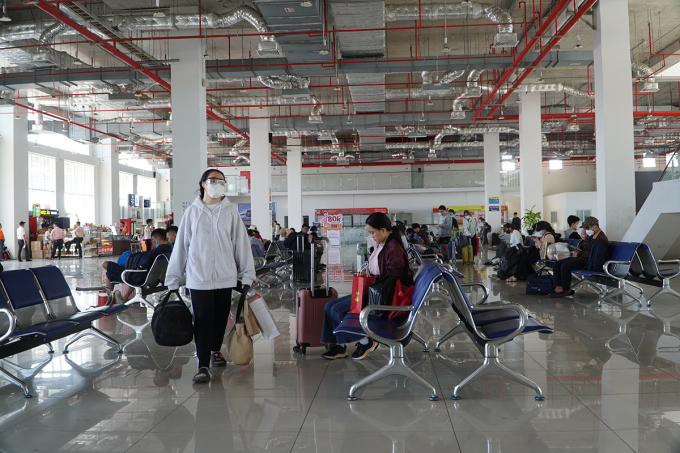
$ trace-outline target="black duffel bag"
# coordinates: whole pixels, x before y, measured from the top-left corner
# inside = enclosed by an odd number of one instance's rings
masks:
[[[155,340],[158,345],[175,347],[189,344],[192,340],[194,335],[193,316],[189,309],[185,304],[177,290],[168,291],[162,300],[154,309],[154,313],[151,322],[151,327]],[[172,294],[176,295],[178,299],[170,300]]]

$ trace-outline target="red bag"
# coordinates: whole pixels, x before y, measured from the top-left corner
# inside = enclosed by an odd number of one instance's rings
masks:
[[[366,306],[368,299],[368,289],[373,283],[373,277],[368,275],[355,275],[353,278],[351,297],[351,306],[350,313],[360,314],[362,309]]]
[[[415,286],[405,287],[398,279],[391,305],[394,306],[406,306],[411,305],[411,297]],[[411,313],[407,311],[391,311],[388,315],[388,319],[400,319],[408,317],[408,315]]]

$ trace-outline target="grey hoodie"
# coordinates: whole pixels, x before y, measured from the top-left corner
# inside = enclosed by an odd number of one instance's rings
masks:
[[[250,285],[256,276],[251,248],[246,229],[236,207],[225,197],[215,207],[213,212],[197,197],[193,204],[186,210],[180,224],[176,240],[167,271],[165,283],[170,290],[178,289],[180,282],[186,273],[186,285],[188,289],[203,290],[231,288],[236,287],[239,277],[244,285]]]

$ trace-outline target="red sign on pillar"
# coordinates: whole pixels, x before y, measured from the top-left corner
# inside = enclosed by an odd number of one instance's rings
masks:
[[[248,183],[248,193],[252,192],[251,191],[251,186],[250,171],[240,171],[240,176],[245,176]]]

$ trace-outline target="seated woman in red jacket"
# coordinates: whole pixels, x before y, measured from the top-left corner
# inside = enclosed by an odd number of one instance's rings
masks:
[[[385,213],[373,213],[366,219],[366,230],[378,245],[370,257],[368,269],[370,274],[378,277],[391,275],[398,278],[404,286],[409,286],[413,285],[413,278],[410,270],[408,257],[401,240],[398,228],[392,226],[392,222]],[[342,333],[333,334],[334,330],[351,310],[351,294],[328,302],[325,307],[324,323],[320,342],[328,344],[328,350],[322,357],[331,360],[348,357],[346,343],[356,342],[356,349],[352,355],[354,360],[361,360],[378,347],[378,343],[371,338]]]

